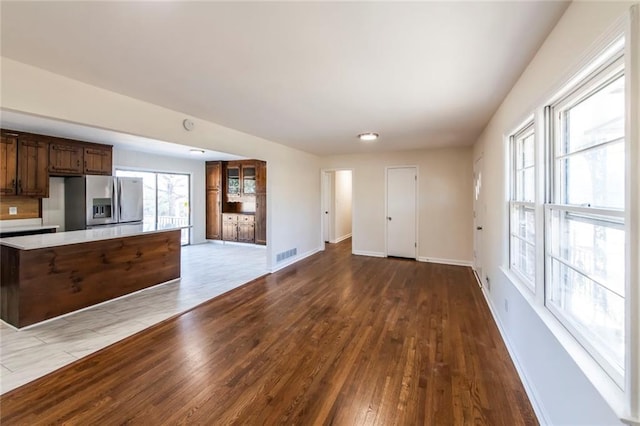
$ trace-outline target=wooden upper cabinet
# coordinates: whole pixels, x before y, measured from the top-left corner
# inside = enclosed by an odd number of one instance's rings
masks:
[[[240,165],[235,163],[229,162],[225,170],[226,172],[226,191],[227,197],[231,198],[236,197],[236,198],[240,197],[241,193],[241,184]]]
[[[265,194],[267,191],[267,171],[266,162],[257,160],[256,164],[257,169],[256,174],[256,194]]]
[[[107,175],[112,175],[112,146],[97,147],[90,147],[92,148],[84,147],[84,174]]]
[[[220,190],[221,178],[221,173],[222,165],[220,161],[214,162],[206,162],[206,190]]]
[[[17,187],[17,153],[18,139],[17,135],[2,132],[1,136],[0,145],[0,195],[16,195]]]
[[[242,195],[256,195],[256,166],[255,162],[247,162],[242,165],[241,173],[242,171]]]
[[[50,142],[49,149],[49,172],[54,175],[82,175],[84,172],[84,150],[83,146],[77,144],[54,142]]]
[[[48,143],[42,139],[29,135],[20,135],[18,138],[18,150],[17,173],[18,180],[17,187],[17,195],[30,196],[43,198],[49,196],[49,183],[48,162],[49,148]]]

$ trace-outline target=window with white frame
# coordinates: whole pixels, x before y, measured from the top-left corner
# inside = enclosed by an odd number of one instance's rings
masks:
[[[623,57],[618,57],[608,63],[567,96],[547,109],[550,128],[549,161],[550,181],[549,202],[545,207],[545,302],[547,307],[618,384],[622,386],[624,374],[625,343],[625,82]]]
[[[511,173],[510,218],[510,269],[520,276],[531,289],[535,289],[536,250],[535,241],[536,235],[535,222],[535,134],[533,121],[532,120],[510,137]]]

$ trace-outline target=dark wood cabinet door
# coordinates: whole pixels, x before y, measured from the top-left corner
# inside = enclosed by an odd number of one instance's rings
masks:
[[[241,186],[240,167],[228,165],[226,168],[226,194],[229,199],[239,199],[241,192]]]
[[[221,181],[221,162],[206,162],[206,190],[216,190],[220,191],[221,189],[220,185]]]
[[[16,195],[17,187],[17,151],[18,139],[17,135],[2,133],[0,144],[0,195]]]
[[[263,194],[267,192],[267,169],[265,161],[256,161],[257,165],[256,176],[256,194]]]
[[[83,159],[84,157],[84,150],[82,146],[76,145],[51,142],[49,146],[49,171],[51,174],[72,175],[82,175],[84,171]]]
[[[221,210],[221,193],[217,190],[207,190],[206,195],[206,239],[214,240],[218,240],[222,239],[221,225],[221,219],[222,215]]]
[[[242,189],[242,196],[252,196],[256,194],[256,169],[255,162],[251,162],[247,162],[243,165],[241,169],[242,183],[241,185]]]
[[[256,195],[255,227],[255,244],[266,245],[267,241],[266,234],[266,193],[260,193]]]
[[[105,175],[112,175],[112,147],[106,146],[103,148],[84,148],[84,174]]]
[[[18,176],[17,195],[31,196],[45,198],[49,196],[49,188],[48,157],[49,151],[48,142],[29,137],[24,137],[20,136],[18,140],[18,160],[17,164]]]
[[[223,240],[228,241],[238,241],[238,226],[237,222],[227,221],[223,221]]]
[[[244,221],[240,220],[238,223],[238,241],[241,242],[253,243],[255,238],[255,228],[253,222]]]

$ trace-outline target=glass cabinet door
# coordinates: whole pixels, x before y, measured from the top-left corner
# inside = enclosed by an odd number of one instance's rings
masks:
[[[240,169],[237,167],[231,167],[227,169],[227,193],[230,195],[240,195]]]
[[[256,167],[243,167],[242,171],[243,177],[243,194],[256,194]]]

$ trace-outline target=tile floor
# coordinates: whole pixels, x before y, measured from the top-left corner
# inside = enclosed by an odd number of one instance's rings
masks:
[[[181,278],[95,307],[17,331],[0,320],[0,394],[25,384],[174,315],[185,311],[203,302],[267,273],[266,262],[266,248],[257,246],[207,243],[183,247]]]

